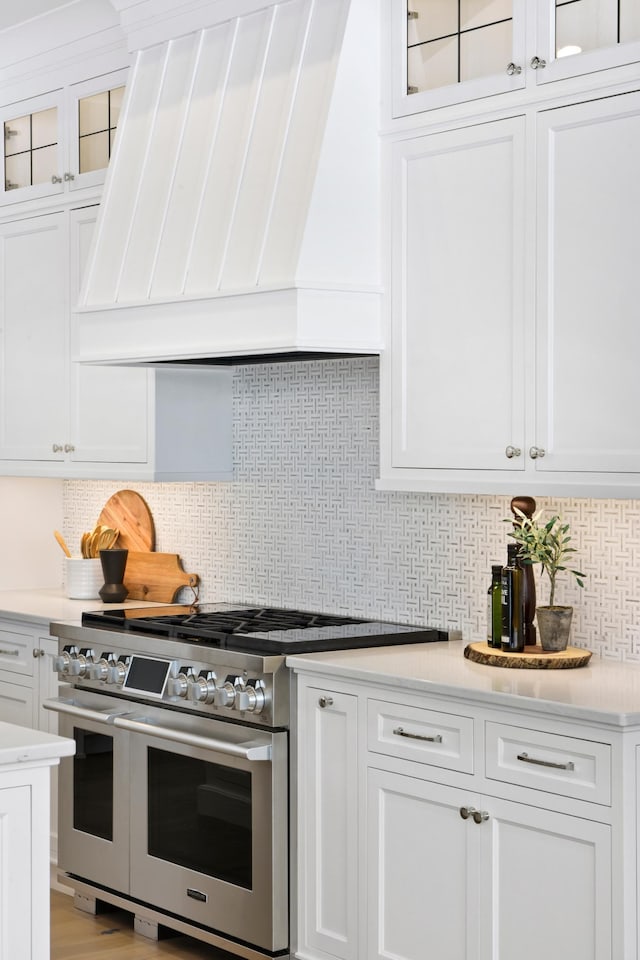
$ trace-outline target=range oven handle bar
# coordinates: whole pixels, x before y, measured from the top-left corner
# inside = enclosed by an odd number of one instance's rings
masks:
[[[272,747],[271,743],[242,742],[236,743],[212,737],[207,737],[193,734],[140,719],[131,719],[125,716],[118,716],[113,721],[115,726],[134,732],[149,735],[180,744],[183,744],[221,753],[230,756],[234,756],[253,761],[270,761],[272,757]]]
[[[69,699],[58,698],[45,701],[43,705],[46,709],[73,717],[120,728],[134,732],[157,737],[168,741],[218,752],[228,756],[238,757],[251,761],[270,761],[272,757],[272,746],[270,742],[266,743],[253,742],[235,743],[216,738],[201,736],[178,730],[141,719],[133,719],[126,712],[100,711],[80,706]]]

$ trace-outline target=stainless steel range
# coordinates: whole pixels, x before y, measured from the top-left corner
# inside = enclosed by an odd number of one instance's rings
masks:
[[[209,942],[233,956],[255,958],[288,956],[289,928],[288,898],[290,677],[284,661],[287,654],[449,639],[450,634],[434,629],[307,612],[235,604],[109,609],[84,614],[81,625],[51,624],[51,632],[60,639],[55,667],[66,687],[44,706],[58,713],[60,734],[76,739],[76,755],[60,764],[59,867],[75,890],[77,905],[93,913],[102,900],[133,911],[137,931],[154,938],[163,925]]]

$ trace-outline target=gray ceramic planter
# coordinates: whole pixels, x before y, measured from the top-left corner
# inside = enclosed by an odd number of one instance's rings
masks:
[[[568,644],[573,610],[572,606],[539,606],[536,611],[536,615],[540,642],[543,650],[555,652],[565,650]]]

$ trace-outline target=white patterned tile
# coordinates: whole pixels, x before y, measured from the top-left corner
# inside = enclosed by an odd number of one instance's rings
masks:
[[[378,464],[378,361],[372,358],[238,366],[234,378],[234,483],[142,483],[68,481],[65,485],[65,537],[78,545],[81,533],[93,526],[107,497],[125,485],[139,491],[149,504],[156,524],[158,550],[180,553],[185,569],[201,574],[201,600],[243,600],[312,608],[460,628],[468,640],[485,637],[486,597],[491,564],[505,560],[510,498],[375,491]],[[640,660],[640,501],[541,500],[537,504],[549,514],[558,513],[571,524],[579,568],[588,574],[584,591],[567,577],[559,586],[560,601],[575,605],[572,641],[607,659]],[[548,599],[548,585],[535,578],[540,600]]]

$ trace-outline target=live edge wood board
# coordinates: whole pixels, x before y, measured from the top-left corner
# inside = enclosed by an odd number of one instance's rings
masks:
[[[589,661],[592,655],[591,651],[578,648],[568,647],[563,651],[553,652],[543,650],[539,645],[528,647],[521,653],[508,652],[489,647],[486,642],[469,643],[465,648],[464,653],[465,658],[477,663],[498,667],[526,669],[567,669],[585,666]]]

